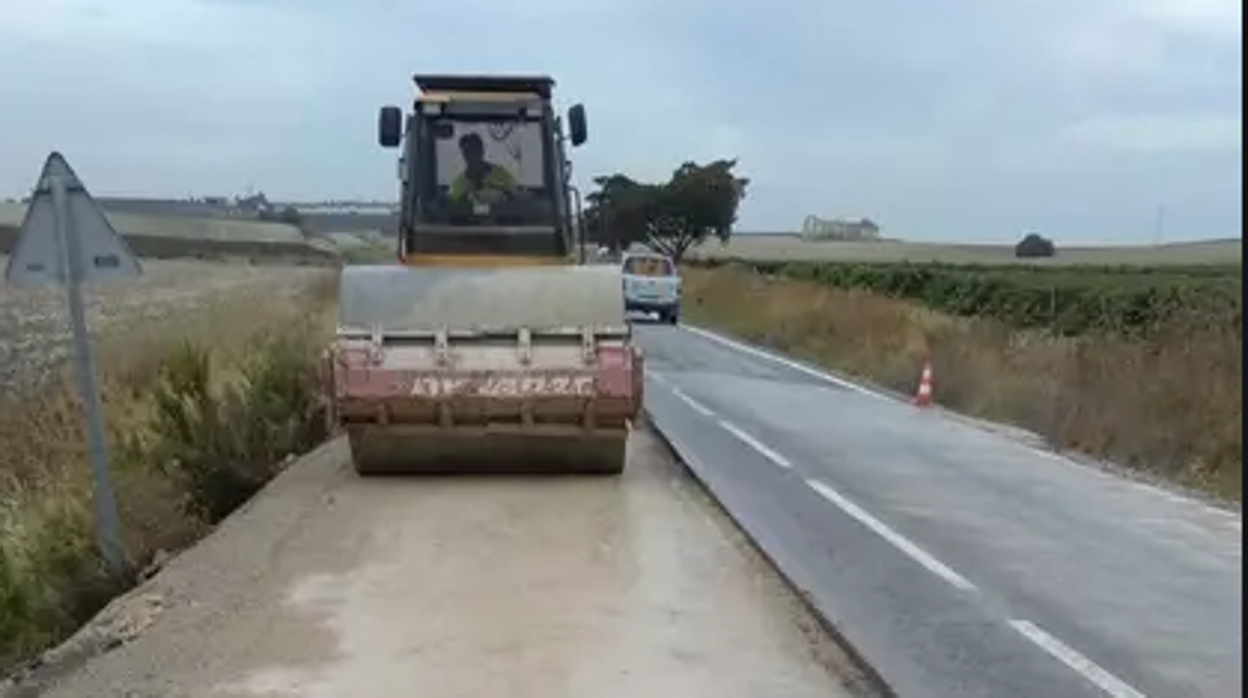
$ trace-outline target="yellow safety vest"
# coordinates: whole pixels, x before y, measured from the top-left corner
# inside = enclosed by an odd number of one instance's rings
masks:
[[[492,192],[506,192],[513,191],[516,187],[516,181],[505,168],[492,164],[488,173],[478,187],[467,177],[467,173],[462,173],[453,180],[450,187],[449,195],[452,200],[459,200],[470,198],[475,201],[479,194]]]

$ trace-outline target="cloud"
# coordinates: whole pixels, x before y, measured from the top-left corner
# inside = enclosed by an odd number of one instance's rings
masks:
[[[394,196],[394,154],[375,147],[375,108],[411,101],[413,71],[549,72],[557,77],[562,102],[583,101],[590,111],[591,141],[575,158],[580,179],[617,169],[642,177],[662,177],[684,159],[736,156],[752,182],[741,225],[753,229],[794,229],[806,215],[870,215],[894,235],[1007,241],[1035,226],[1061,239],[1148,240],[1156,206],[1165,204],[1174,234],[1234,236],[1242,224],[1242,4],[1237,0],[1053,0],[1043,3],[794,0],[778,5],[742,0],[583,0],[579,3],[483,1],[471,6],[403,0],[46,0],[0,3],[0,195],[22,193],[49,149],[60,148],[96,191],[175,195],[236,192],[251,184],[279,197]]]

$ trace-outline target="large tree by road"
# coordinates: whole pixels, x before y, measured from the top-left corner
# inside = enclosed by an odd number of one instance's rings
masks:
[[[594,243],[620,249],[639,243],[679,260],[690,248],[712,236],[726,242],[730,237],[740,201],[744,196],[748,180],[733,173],[737,163],[735,159],[721,159],[705,164],[686,162],[674,170],[668,181],[657,183],[640,182],[620,173],[594,178],[595,189],[586,198],[585,222],[587,238]]]

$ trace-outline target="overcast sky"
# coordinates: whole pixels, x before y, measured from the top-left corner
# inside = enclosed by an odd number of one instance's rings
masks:
[[[1164,205],[1166,237],[1241,236],[1242,0],[477,0],[471,3],[412,0],[0,0],[0,197],[27,192],[48,149],[61,149],[95,192],[138,195],[235,194],[251,185],[277,198],[394,197],[394,153],[375,146],[376,107],[411,102],[413,72],[547,72],[556,76],[563,106],[582,100],[589,110],[591,140],[575,157],[580,178],[617,170],[642,178],[664,176],[682,160],[734,156],[753,181],[741,212],[740,229],[794,229],[806,215],[874,217],[893,236],[1009,242],[1032,226],[1067,241],[1149,241]]]

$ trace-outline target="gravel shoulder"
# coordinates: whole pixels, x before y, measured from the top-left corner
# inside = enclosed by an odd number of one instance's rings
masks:
[[[251,698],[436,695],[445,698],[496,695],[517,697],[758,696],[803,698],[862,695],[861,677],[781,579],[768,567],[652,434],[639,430],[630,444],[629,466],[623,478],[434,478],[360,479],[349,469],[345,443],[338,439],[295,464],[204,542],[171,561],[161,574],[106,611],[101,622],[124,644],[62,677],[48,697]]]

